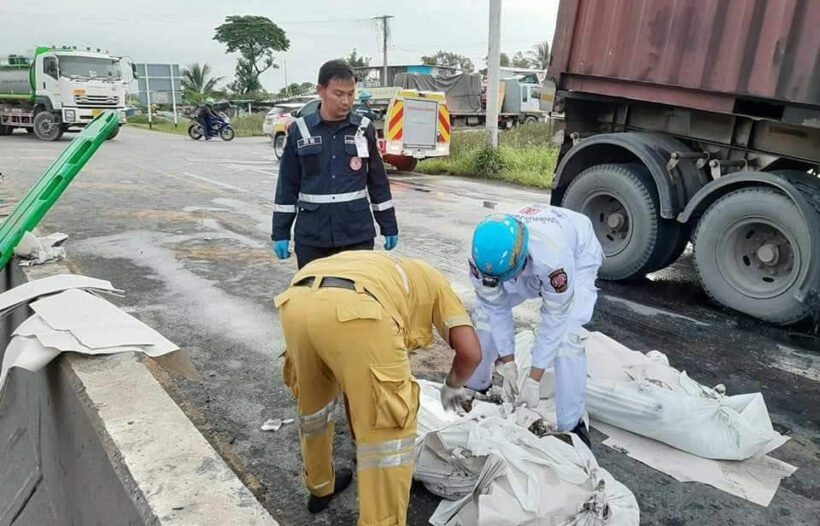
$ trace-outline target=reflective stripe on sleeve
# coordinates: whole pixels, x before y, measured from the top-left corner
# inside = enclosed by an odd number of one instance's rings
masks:
[[[296,206],[292,205],[274,204],[273,207],[273,212],[292,213],[296,213]]]
[[[311,136],[309,130],[303,117],[296,118],[296,123],[300,133],[302,139],[307,139]]]
[[[381,203],[372,203],[371,207],[373,211],[384,211],[390,209],[394,207],[393,201],[392,200],[388,200]]]

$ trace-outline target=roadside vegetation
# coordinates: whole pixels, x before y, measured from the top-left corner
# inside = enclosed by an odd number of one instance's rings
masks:
[[[263,136],[262,126],[265,118],[265,114],[254,114],[252,115],[242,115],[231,119],[231,125],[235,132],[235,137],[244,137]],[[183,135],[187,135],[187,131],[190,121],[186,118],[180,116],[178,119],[178,126],[174,127],[173,119],[168,118],[161,116],[155,116],[153,119],[153,130],[161,132]],[[127,125],[138,128],[149,129],[148,120],[147,115],[139,115],[128,118]]]
[[[449,157],[428,159],[419,163],[416,171],[429,174],[442,174],[492,179],[538,188],[550,188],[558,154],[558,147],[551,142],[553,130],[549,123],[539,123],[499,132],[499,147],[496,151],[486,145],[484,128],[455,130],[451,138],[451,149]]]

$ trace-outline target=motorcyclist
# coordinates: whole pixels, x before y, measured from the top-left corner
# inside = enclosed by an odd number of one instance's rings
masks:
[[[210,140],[213,136],[212,128],[214,119],[218,119],[220,118],[213,107],[215,101],[211,98],[207,98],[204,105],[202,105],[198,111],[196,120],[200,123],[204,131],[204,136],[206,140]]]

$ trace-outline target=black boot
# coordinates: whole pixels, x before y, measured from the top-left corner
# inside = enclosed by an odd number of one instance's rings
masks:
[[[319,497],[312,495],[309,496],[308,503],[308,510],[312,513],[316,513],[325,510],[328,506],[331,500],[349,486],[352,480],[353,475],[351,470],[345,469],[341,469],[336,471],[335,478],[334,493],[323,497]]]
[[[591,450],[591,443],[586,425],[583,420],[580,420],[576,426],[571,432],[578,436]]]

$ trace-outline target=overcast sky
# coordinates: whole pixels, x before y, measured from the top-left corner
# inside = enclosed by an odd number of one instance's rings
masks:
[[[442,49],[469,56],[480,69],[487,54],[488,0],[414,0],[410,2],[366,0],[305,0],[301,1],[255,0],[198,0],[194,1],[146,0],[123,2],[108,0],[1,0],[0,18],[3,22],[0,34],[0,55],[32,53],[37,45],[73,45],[107,49],[112,53],[131,57],[137,62],[190,64],[196,62],[211,64],[217,75],[226,77],[222,84],[232,80],[236,56],[225,54],[224,46],[213,40],[214,30],[229,15],[260,15],[268,17],[284,29],[291,43],[288,52],[276,54],[280,69],[263,74],[262,82],[265,89],[276,92],[284,86],[286,68],[288,82],[315,82],[318,68],[327,59],[346,55],[355,47],[361,55],[373,57],[372,65],[381,65],[381,33],[371,17],[387,14],[395,17],[390,21],[392,36],[388,46],[388,63],[418,63],[420,57]],[[502,50],[510,55],[519,50],[526,51],[539,41],[548,40],[551,44],[555,26],[558,0],[503,0],[502,31]]]

